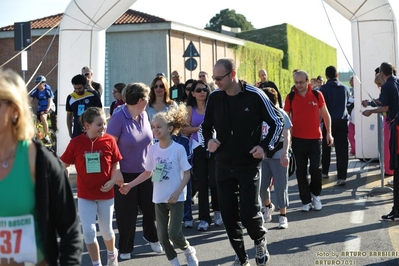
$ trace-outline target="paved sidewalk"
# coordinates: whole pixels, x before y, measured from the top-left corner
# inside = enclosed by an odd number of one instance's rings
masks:
[[[392,194],[387,187],[381,190],[381,173],[377,161],[367,164],[355,158],[351,157],[348,164],[348,173],[347,184],[343,187],[336,187],[335,155],[333,153],[331,163],[331,169],[328,179],[323,179],[323,190],[321,196],[323,207],[321,211],[300,212],[302,204],[299,199],[297,183],[295,175],[289,178],[289,193],[290,205],[287,209],[287,216],[290,226],[285,230],[278,229],[278,209],[273,215],[273,221],[264,224],[268,229],[267,239],[271,260],[268,265],[296,266],[311,265],[332,265],[332,261],[337,265],[380,265],[386,266],[398,265],[398,255],[380,255],[387,251],[399,251],[398,228],[399,223],[393,223],[380,221],[380,216],[389,212],[392,204]],[[229,243],[223,226],[216,226],[212,224],[206,232],[197,232],[198,220],[197,198],[193,207],[194,227],[190,229],[183,228],[183,233],[196,249],[201,266],[230,266],[234,259],[234,254]],[[142,216],[138,215],[135,245],[131,260],[119,261],[119,266],[133,266],[137,265],[156,266],[170,265],[164,253],[160,255],[155,254],[150,247],[142,238]],[[244,239],[251,265],[255,265],[253,242],[244,229]],[[101,250],[101,258],[104,266],[106,262],[106,250],[99,232],[98,239]],[[360,257],[342,257],[345,252],[362,252],[366,255]],[[82,259],[82,265],[87,266],[91,265],[90,259],[85,248]],[[186,264],[182,250],[176,249],[181,266]],[[118,241],[119,233],[114,219],[113,227]],[[75,175],[71,167],[71,184]],[[272,191],[272,201],[275,202],[275,195]],[[385,184],[393,178],[385,178]],[[316,264],[321,260],[326,264]],[[373,257],[370,252],[377,252]]]

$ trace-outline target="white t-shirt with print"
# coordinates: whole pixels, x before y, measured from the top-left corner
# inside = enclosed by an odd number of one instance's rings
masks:
[[[191,169],[191,166],[188,162],[187,155],[184,147],[181,145],[173,141],[171,145],[164,149],[159,146],[159,142],[150,147],[146,160],[146,165],[145,167],[147,171],[151,171],[155,170],[156,166],[160,164],[162,165],[162,174],[159,182],[153,182],[153,203],[167,203],[170,196],[180,185],[183,178],[184,171]],[[186,186],[179,196],[178,201],[181,202],[186,200]]]

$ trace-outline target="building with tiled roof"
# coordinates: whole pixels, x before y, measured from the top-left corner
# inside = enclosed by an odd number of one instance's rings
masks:
[[[163,22],[167,22],[167,20],[141,12],[129,9],[114,22],[113,25],[133,24],[152,23]],[[63,12],[58,14],[38,19],[31,21],[31,30],[42,29],[49,29],[55,26],[60,23],[63,15]],[[0,27],[0,31],[14,31],[14,25],[8,25],[10,26]]]
[[[111,92],[114,84],[118,83],[143,82],[149,85],[157,73],[165,73],[168,80],[172,70],[177,70],[181,73],[183,82],[188,79],[197,78],[200,70],[204,70],[211,74],[215,62],[222,57],[235,58],[239,67],[240,78],[250,78],[253,83],[257,77],[258,70],[262,68],[270,69],[269,78],[284,88],[292,83],[290,71],[283,64],[283,56],[287,57],[290,53],[276,46],[268,51],[262,58],[264,63],[256,64],[246,61],[240,69],[241,57],[235,53],[234,46],[243,46],[249,40],[261,46],[269,41],[271,34],[261,34],[263,29],[235,34],[223,34],[193,27],[129,9],[116,20],[106,31],[106,53],[104,73],[104,80],[96,80],[96,73],[94,73],[94,80],[103,84],[104,90],[104,105],[108,107],[114,99]],[[35,75],[45,75],[48,82],[54,89],[58,87],[58,71],[57,66],[59,62],[58,26],[62,19],[63,13],[31,21],[32,47],[28,52],[28,68],[27,72],[21,72],[21,61],[19,56],[4,66],[20,72],[28,82]],[[20,51],[14,51],[14,25],[0,27],[0,67]],[[192,71],[186,68],[186,63],[189,58],[184,56],[186,50],[191,42],[201,56],[192,58],[196,67]],[[309,56],[309,52],[299,47],[294,53],[300,58]],[[76,56],[63,50],[61,56],[70,58]],[[286,36],[277,36],[277,43],[281,42]],[[323,58],[323,55],[315,53],[313,58]],[[77,39],[71,42],[78,45],[82,40]],[[89,65],[89,62],[81,62],[81,66]],[[36,68],[40,65],[39,71],[35,74]],[[240,39],[233,36],[239,36],[246,39]],[[76,73],[80,73],[81,69],[76,69]],[[33,84],[28,84],[28,88],[32,88]],[[307,35],[303,31],[301,37]],[[311,40],[322,43],[314,38]],[[312,63],[318,61],[313,59]]]
[[[129,83],[135,81],[139,81],[150,84],[156,73],[164,72],[169,80],[170,73],[174,70],[179,70],[184,80],[197,77],[200,70],[205,70],[210,73],[216,60],[221,57],[234,57],[233,51],[229,49],[230,45],[243,45],[245,41],[234,37],[185,25],[129,9],[114,22],[106,31],[106,50],[105,81],[99,81],[105,89],[104,96],[104,105],[108,106],[114,100],[111,93],[113,85],[120,82]],[[25,73],[21,71],[21,61],[19,56],[5,65],[4,67],[13,69],[22,75],[27,82],[33,75],[45,75],[52,88],[57,88],[58,75],[57,71],[58,57],[58,24],[62,21],[62,13],[31,21],[32,47],[28,52],[28,69]],[[20,51],[14,51],[14,25],[0,27],[0,67]],[[190,71],[185,68],[185,62],[188,58],[183,57],[185,50],[191,41],[201,56],[194,58],[197,62],[196,70]],[[39,63],[41,64],[38,72],[34,74]],[[86,61],[81,63],[82,67],[87,65]],[[76,73],[80,73],[80,69],[76,69]],[[28,87],[33,87],[32,82]]]

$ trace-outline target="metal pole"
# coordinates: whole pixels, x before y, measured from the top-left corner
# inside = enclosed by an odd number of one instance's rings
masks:
[[[384,161],[384,126],[385,120],[384,122],[384,117],[379,112],[377,120],[378,126],[378,144],[379,158],[379,162],[381,173],[381,185],[382,186],[373,188],[368,194],[369,196],[374,193],[380,193],[393,192],[393,189],[389,187],[384,186],[384,178],[385,174]]]

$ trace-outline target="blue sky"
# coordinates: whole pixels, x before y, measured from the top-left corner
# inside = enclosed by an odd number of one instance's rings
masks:
[[[337,49],[339,70],[347,70],[349,66],[344,56],[345,52],[350,64],[352,64],[352,51],[350,23],[334,10],[325,4],[327,15],[324,10],[322,0],[308,0],[304,1],[292,0],[256,0],[234,1],[220,0],[216,1],[212,0],[193,1],[181,0],[138,0],[130,7],[132,9],[152,15],[200,28],[204,28],[211,18],[225,8],[233,9],[238,13],[243,15],[252,23],[255,28],[261,28],[284,23],[288,23],[331,45]],[[71,0],[0,0],[0,9],[2,13],[0,17],[0,27],[14,24],[14,22],[23,22],[64,12]],[[339,48],[338,41],[340,42],[344,52]],[[336,39],[333,33],[333,29],[338,37]],[[331,26],[329,23],[328,18],[331,20]],[[89,3],[91,0],[84,0]]]

